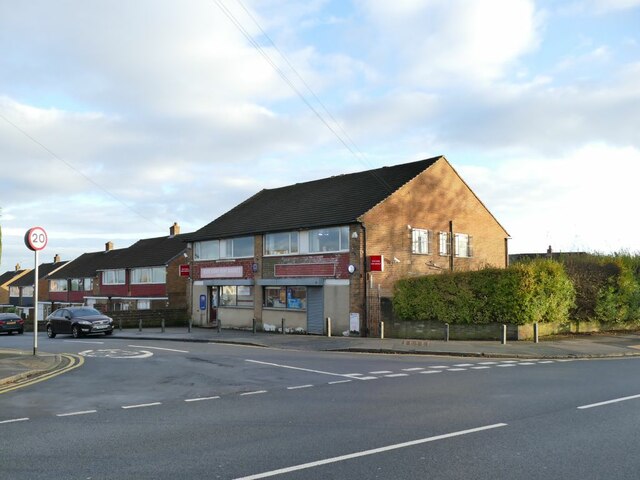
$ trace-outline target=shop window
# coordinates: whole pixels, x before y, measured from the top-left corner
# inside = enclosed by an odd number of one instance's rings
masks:
[[[220,307],[253,307],[254,300],[253,287],[249,286],[222,286],[220,289]]]
[[[305,310],[307,300],[306,287],[296,286],[291,286],[289,287],[265,287],[264,291],[265,307],[299,310]]]

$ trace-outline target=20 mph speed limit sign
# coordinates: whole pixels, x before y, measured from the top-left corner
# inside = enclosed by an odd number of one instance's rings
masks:
[[[33,227],[26,232],[24,240],[25,240],[25,244],[30,250],[34,251],[38,251],[43,249],[46,247],[48,239],[47,235],[45,231],[42,227]]]

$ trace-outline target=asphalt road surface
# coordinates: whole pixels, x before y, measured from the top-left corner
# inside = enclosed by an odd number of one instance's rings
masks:
[[[38,339],[41,351],[75,353],[86,358],[83,366],[66,374],[0,395],[0,479],[220,479],[256,478],[311,479],[637,479],[640,471],[640,359],[559,361],[547,360],[464,359],[407,355],[368,355],[280,350],[226,345],[133,340],[99,337],[78,339],[62,336],[53,339]],[[32,336],[0,337],[1,347],[31,349]]]

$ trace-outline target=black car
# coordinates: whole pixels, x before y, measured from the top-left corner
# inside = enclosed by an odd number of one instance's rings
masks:
[[[0,332],[7,332],[8,335],[11,335],[15,330],[19,334],[24,334],[24,321],[21,317],[14,313],[0,313]]]
[[[67,307],[56,310],[47,317],[46,329],[49,338],[53,338],[58,334],[72,334],[74,338],[89,334],[103,333],[110,336],[113,332],[113,320],[99,311],[91,307]]]

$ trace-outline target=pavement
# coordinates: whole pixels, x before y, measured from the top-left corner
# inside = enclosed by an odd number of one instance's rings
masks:
[[[503,345],[498,341],[459,341],[364,338],[353,336],[325,336],[271,333],[224,329],[219,332],[215,329],[193,327],[190,332],[186,327],[166,328],[164,332],[157,328],[115,330],[113,338],[118,339],[235,344],[259,347],[307,351],[357,352],[364,353],[395,354],[434,355],[461,357],[561,359],[570,359],[640,357],[640,333],[598,334],[584,334],[542,338],[538,344],[531,341],[510,341]],[[31,351],[0,349],[0,394],[7,385],[48,374],[66,367],[64,355],[39,352],[34,356]]]

